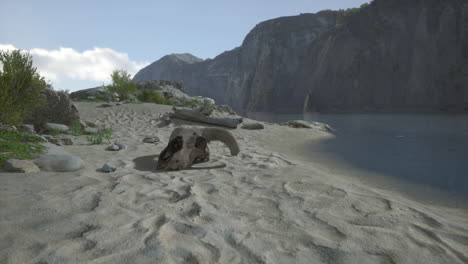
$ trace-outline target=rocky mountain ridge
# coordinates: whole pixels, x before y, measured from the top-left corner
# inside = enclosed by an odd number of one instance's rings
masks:
[[[468,2],[460,0],[441,1],[435,0],[375,0],[370,4],[357,9],[337,11],[327,11],[290,17],[283,17],[262,22],[249,32],[240,47],[223,53],[212,59],[180,59],[175,54],[170,61],[166,56],[143,69],[135,76],[134,80],[151,79],[175,80],[183,82],[188,94],[211,97],[220,103],[228,104],[238,111],[256,111],[300,113],[304,111],[334,112],[361,111],[468,111]]]

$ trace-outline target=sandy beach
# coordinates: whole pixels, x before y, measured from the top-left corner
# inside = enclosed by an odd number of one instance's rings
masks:
[[[203,126],[196,123],[174,122],[166,126],[158,126],[158,115],[171,110],[170,106],[150,104],[128,104],[98,109],[96,103],[76,103],[82,119],[113,128],[114,140],[127,145],[124,150],[113,152],[104,150],[110,144],[88,145],[83,135],[74,146],[64,146],[65,150],[82,158],[86,167],[78,171],[65,173],[45,172],[30,174],[0,172],[0,263],[29,263],[33,264],[74,263],[316,263],[468,263],[468,208],[428,203],[386,188],[375,183],[371,184],[345,173],[356,174],[351,168],[340,169],[329,162],[319,163],[316,155],[308,155],[312,150],[301,148],[307,143],[329,139],[333,134],[313,129],[297,129],[266,122],[263,130],[230,129],[242,149],[238,156],[230,156],[229,149],[219,142],[210,143],[211,160],[188,170],[164,172],[155,171],[157,156],[164,148],[173,129],[179,126]],[[115,172],[105,173],[98,171],[107,162],[118,168]],[[141,142],[147,136],[158,136],[162,142],[155,144]]]

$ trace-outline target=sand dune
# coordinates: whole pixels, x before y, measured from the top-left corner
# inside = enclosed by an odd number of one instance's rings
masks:
[[[177,125],[192,126],[197,124],[178,123],[159,128],[156,120],[159,113],[169,111],[171,107],[146,104],[131,104],[99,109],[92,103],[77,103],[82,118],[114,128],[114,139],[128,146],[125,150],[116,152],[104,151],[106,145],[86,145],[84,138],[78,139],[83,145],[65,146],[67,151],[82,158],[86,165],[84,169],[69,173],[42,172],[37,174],[0,173],[0,263],[451,263],[468,263],[468,210],[429,206],[393,193],[320,169],[297,152],[296,148],[301,142],[301,138],[328,138],[329,134],[316,130],[295,129],[267,123],[264,130],[255,131],[239,129],[231,130],[239,143],[242,152],[236,157],[230,156],[229,151],[223,144],[216,142],[210,143],[211,161],[189,170],[162,172],[155,171],[156,156],[166,145],[170,133]],[[97,171],[106,161],[118,168],[115,172],[107,174]],[[141,142],[145,136],[158,136],[163,142],[155,145]]]

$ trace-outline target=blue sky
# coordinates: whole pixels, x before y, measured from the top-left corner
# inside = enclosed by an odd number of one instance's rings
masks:
[[[247,33],[257,24],[262,21],[282,16],[297,15],[301,13],[313,13],[326,9],[336,10],[357,7],[367,0],[294,0],[288,1],[270,0],[248,1],[244,0],[230,1],[215,0],[131,1],[89,1],[85,0],[67,1],[43,1],[0,0],[0,48],[18,48],[30,51],[40,72],[50,80],[56,89],[64,89],[77,90],[96,86],[109,81],[107,77],[112,68],[123,68],[134,74],[137,70],[167,54],[187,52],[202,58],[212,58],[222,52],[239,46]]]

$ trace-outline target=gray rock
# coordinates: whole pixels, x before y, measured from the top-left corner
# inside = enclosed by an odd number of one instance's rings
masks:
[[[120,150],[122,150],[126,148],[126,145],[119,143],[115,143],[113,144],[118,146]]]
[[[84,122],[86,126],[93,128],[96,128],[97,126],[94,122],[88,121],[85,120]]]
[[[264,129],[264,125],[260,123],[247,123],[245,124],[244,124],[240,127],[243,129],[251,130],[255,130]]]
[[[45,123],[50,123],[63,124],[69,126],[74,122],[80,120],[79,113],[77,109],[73,103],[70,99],[67,93],[59,91],[55,91],[51,89],[44,89],[41,93],[46,101],[45,105],[34,110],[32,113],[31,117],[24,121],[24,123],[29,124],[33,124],[36,130],[38,131],[45,128]]]
[[[143,140],[143,142],[148,143],[156,143],[160,142],[160,139],[159,138],[155,136],[150,136],[152,137],[145,137]]]
[[[30,134],[35,134],[34,125],[28,124],[22,124],[19,129],[19,132]]]
[[[46,153],[38,155],[33,161],[37,166],[46,171],[61,172],[66,172],[75,171],[83,168],[84,166],[82,159],[67,152],[61,147],[47,143],[42,144],[47,147]]]
[[[62,137],[60,139],[59,137],[59,141],[63,144],[61,145],[74,145],[74,143],[73,139],[66,137]]]
[[[27,160],[11,159],[10,159],[5,162],[4,169],[8,172],[30,173],[38,172],[40,171],[39,167],[35,165],[32,161]]]
[[[101,169],[101,171],[107,173],[113,172],[117,169],[116,168],[112,166],[108,163],[106,163],[106,165],[105,163]]]
[[[46,130],[50,131],[51,130],[58,130],[62,132],[67,132],[69,129],[69,127],[63,124],[50,123],[46,123],[45,126]]]
[[[15,126],[11,126],[0,124],[0,131],[8,131],[12,132],[17,131],[17,128]]]
[[[115,106],[113,104],[109,103],[104,103],[98,106],[99,107],[110,107]]]
[[[120,147],[116,144],[114,144],[109,146],[105,149],[107,150],[112,151],[119,151],[120,149]]]
[[[95,134],[99,132],[98,128],[90,127],[86,127],[83,132],[85,132],[83,133],[87,135],[91,134]]]
[[[312,128],[312,124],[306,121],[302,120],[291,120],[284,123],[282,124],[295,128]]]
[[[42,139],[43,138],[48,142],[52,144],[54,144],[60,146],[61,144],[60,140],[59,139],[54,137],[50,135],[42,135]]]

